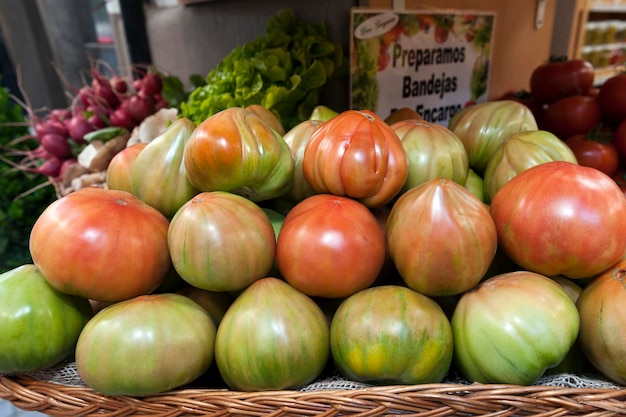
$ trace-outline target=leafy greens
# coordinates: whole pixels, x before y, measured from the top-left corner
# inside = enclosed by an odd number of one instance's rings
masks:
[[[232,50],[206,77],[206,84],[198,87],[190,93],[186,102],[181,103],[181,114],[198,124],[215,113],[230,107],[245,107],[252,104],[260,104],[273,112],[287,130],[309,117],[314,107],[318,104],[320,89],[330,80],[348,74],[348,62],[343,53],[341,46],[328,40],[325,25],[321,23],[317,25],[299,21],[291,9],[285,7],[269,21],[265,34]]]

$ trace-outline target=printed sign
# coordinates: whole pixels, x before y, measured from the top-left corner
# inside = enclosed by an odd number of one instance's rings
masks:
[[[486,101],[489,76],[490,50],[495,14],[482,12],[454,11],[431,12],[352,9],[351,14],[351,70],[350,87],[351,108],[372,110],[384,119],[396,109],[407,107],[417,111],[425,120],[446,126],[453,114],[469,104]]]

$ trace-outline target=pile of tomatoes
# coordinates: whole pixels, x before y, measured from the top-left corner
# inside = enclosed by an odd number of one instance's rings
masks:
[[[530,91],[509,92],[503,98],[514,99],[528,106],[534,114],[540,129],[548,131],[559,137],[571,148],[580,164],[598,169],[615,179],[623,190],[626,190],[626,180],[624,176],[626,169],[626,73],[618,72],[608,78],[600,85],[596,82],[594,66],[586,60],[551,57],[549,61],[535,68],[530,77]]]

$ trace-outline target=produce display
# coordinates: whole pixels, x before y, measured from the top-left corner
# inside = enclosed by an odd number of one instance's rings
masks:
[[[619,384],[626,378],[619,365],[625,345],[622,337],[607,337],[614,329],[599,326],[601,310],[621,308],[623,287],[599,301],[597,291],[580,312],[564,281],[587,289],[604,276],[622,277],[626,245],[626,198],[613,179],[599,170],[579,165],[551,133],[534,129],[532,113],[520,111],[518,101],[492,102],[504,114],[493,123],[507,122],[508,136],[503,138],[481,113],[482,105],[474,105],[471,118],[456,120],[453,129],[490,132],[462,149],[488,149],[497,140],[491,159],[483,155],[456,180],[428,172],[439,167],[418,163],[425,150],[398,137],[400,126],[424,127],[423,119],[407,119],[388,124],[371,111],[347,110],[302,128],[298,125],[282,135],[256,112],[238,106],[223,110],[197,125],[182,116],[144,146],[131,145],[122,153],[127,165],[116,171],[117,182],[127,184],[128,192],[107,186],[82,188],[54,201],[39,216],[29,237],[33,263],[0,275],[0,295],[18,291],[14,277],[26,270],[39,274],[56,297],[72,297],[93,307],[79,334],[67,335],[81,380],[103,394],[150,395],[183,386],[211,374],[212,385],[247,391],[295,389],[331,372],[356,381],[375,384],[415,384],[443,381],[449,372],[457,372],[470,381],[530,385],[553,369],[580,371],[584,363]],[[476,164],[488,165],[508,152],[508,139],[525,151],[529,164],[510,170],[489,204],[469,189],[468,178],[482,179]],[[14,343],[0,347],[0,358],[14,358],[18,346],[33,339],[16,333]],[[306,195],[292,192],[297,165],[302,167],[299,179],[310,186]],[[2,318],[18,328],[20,313],[5,303]],[[454,149],[464,142],[451,129],[440,127],[441,135],[459,139],[448,143]],[[13,360],[3,360],[1,372],[22,372]],[[141,160],[147,154],[159,168],[152,176]],[[355,160],[369,167],[368,157],[373,159],[368,174],[355,174]],[[412,168],[424,181],[404,188]],[[276,174],[280,179],[269,194],[259,193]],[[30,321],[43,334],[54,329],[44,322]],[[395,182],[382,199],[375,199],[387,180]],[[614,354],[597,359],[597,343]],[[185,200],[182,190],[198,190]],[[573,354],[579,346],[584,353],[577,358]],[[399,178],[389,176],[388,164]]]
[[[44,370],[66,359],[75,363],[79,379],[95,391],[106,395],[149,396],[184,387],[205,385],[236,391],[293,390],[330,375],[373,385],[436,383],[455,373],[471,383],[532,385],[549,372],[587,372],[600,374],[619,385],[626,384],[626,339],[623,334],[626,300],[626,198],[613,174],[585,164],[564,138],[544,127],[549,108],[585,89],[592,98],[583,64],[566,97],[544,96],[539,111],[514,97],[465,107],[446,127],[430,124],[415,114],[400,112],[385,120],[371,110],[333,110],[317,102],[313,90],[290,116],[270,104],[285,92],[268,89],[266,98],[251,102],[228,99],[200,115],[199,98],[220,98],[210,89],[195,91],[181,112],[173,102],[161,103],[154,88],[151,111],[133,118],[133,125],[116,122],[125,101],[109,102],[108,125],[73,138],[68,116],[41,119],[39,130],[60,137],[71,146],[65,157],[43,152],[46,165],[53,157],[82,165],[107,157],[97,169],[103,180],[91,186],[68,188],[39,214],[27,239],[32,260],[0,275],[0,375]],[[167,80],[149,71],[126,100],[145,98],[146,79]],[[269,35],[283,33],[280,23],[292,22],[292,14],[281,14],[268,28]],[[616,132],[624,116],[602,112]],[[335,53],[330,44],[320,43],[324,58]],[[320,32],[307,27],[315,43]],[[103,89],[100,76],[91,89]],[[276,44],[275,54],[290,59]],[[551,79],[547,72],[532,83]],[[49,176],[64,181],[60,170]]]

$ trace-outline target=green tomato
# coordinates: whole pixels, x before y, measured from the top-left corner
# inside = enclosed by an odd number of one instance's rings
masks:
[[[140,296],[114,304],[102,310],[91,319],[81,333],[76,346],[76,363],[78,372],[83,381],[94,390],[107,395],[151,395],[170,390],[191,382],[207,371],[213,361],[216,326],[208,312],[196,302],[181,294],[167,293]]]
[[[484,185],[484,179],[472,169],[469,169],[466,181],[464,187],[478,197],[482,202],[486,202],[485,198]]]
[[[451,321],[454,340],[455,362],[461,373],[471,382],[532,385],[550,368],[557,366],[564,360],[577,338],[580,318],[575,303],[560,285],[548,277],[532,272],[520,270],[501,274],[483,281],[471,291],[464,293],[458,302]]]
[[[73,352],[77,340],[82,329],[93,314],[89,301],[83,298],[62,293],[50,286],[41,273],[34,265],[26,264],[0,274],[0,360],[0,373],[27,372],[45,369],[57,363]]]
[[[215,345],[215,357],[217,366],[221,375],[228,386],[235,390],[250,391],[293,389],[310,383],[320,375],[326,364],[329,356],[329,329],[325,314],[313,300],[284,281],[270,276],[254,282],[237,297],[224,316],[218,328]]]
[[[496,150],[487,164],[484,176],[484,189],[486,201],[490,202],[501,187],[513,177],[531,167],[550,161],[565,161],[577,164],[576,156],[566,143],[550,132],[542,130],[533,130],[511,134]]]
[[[406,287],[393,285],[369,287],[349,297],[340,305],[332,318],[330,336],[330,342],[332,357],[340,373],[351,380],[371,383],[414,384],[436,382],[442,381],[446,374],[452,361],[453,351],[453,341],[451,328],[447,317],[441,307],[432,299]]]
[[[537,123],[532,112],[524,104],[511,100],[500,100],[471,105],[456,113],[450,121],[448,128],[460,139],[467,151],[469,162],[469,167],[475,170],[480,174],[484,174],[487,164],[498,147],[512,134],[519,132],[538,129]]]

